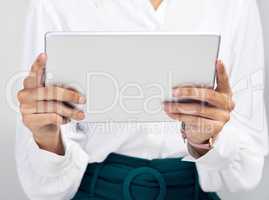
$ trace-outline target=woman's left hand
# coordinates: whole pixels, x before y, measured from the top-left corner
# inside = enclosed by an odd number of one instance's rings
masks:
[[[195,151],[196,155],[201,156],[208,152],[208,150],[200,149],[190,144],[201,144],[208,143],[211,137],[214,140],[220,132],[225,124],[230,120],[230,112],[234,109],[235,105],[232,99],[232,93],[231,88],[229,83],[229,79],[224,66],[222,62],[218,61],[216,66],[217,68],[217,85],[216,89],[212,89],[197,87],[193,87],[187,86],[177,87],[173,89],[173,96],[180,100],[183,99],[193,100],[189,103],[164,102],[164,108],[165,112],[173,119],[183,122],[185,125],[184,129],[184,133],[189,143],[189,148]]]

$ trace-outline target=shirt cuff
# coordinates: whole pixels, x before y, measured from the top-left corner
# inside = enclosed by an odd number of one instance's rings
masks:
[[[81,148],[79,144],[69,139],[65,136],[68,130],[63,125],[61,128],[61,135],[63,143],[65,150],[65,155],[63,156],[50,152],[40,149],[33,139],[32,144],[28,152],[30,152],[29,155],[30,162],[34,170],[42,176],[51,177],[60,176],[70,169],[75,167],[79,169],[87,165],[89,159],[87,153]]]
[[[183,158],[183,161],[187,161],[194,162],[198,165],[202,167],[206,167],[209,171],[210,169],[215,170],[219,170],[224,168],[228,166],[236,155],[239,150],[239,146],[238,144],[240,140],[238,130],[237,132],[235,128],[231,122],[228,122],[223,128],[216,139],[212,149],[202,157],[195,159],[188,151],[188,155]]]

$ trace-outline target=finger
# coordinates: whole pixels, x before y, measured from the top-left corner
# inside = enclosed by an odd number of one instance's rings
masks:
[[[28,76],[25,78],[24,83],[24,88],[32,88],[41,87],[45,84],[43,82],[44,70],[47,58],[45,53],[44,55],[42,52],[42,55],[41,53],[33,64],[31,68],[31,70]]]
[[[229,110],[233,109],[233,101],[231,100],[231,96],[218,92],[212,89],[204,88],[177,88],[173,90],[173,96],[179,99],[183,99],[196,100],[201,102],[205,102],[213,106],[220,108],[220,109]]]
[[[224,65],[222,61],[218,61],[217,64],[216,69],[217,67],[217,86],[216,91],[223,93],[229,94],[229,96],[232,92],[229,81],[229,77],[227,73]]]
[[[62,116],[62,117],[75,119],[76,120],[83,120],[85,117],[84,113],[81,111],[77,109],[69,107],[66,105],[60,102],[50,101],[39,101],[32,104],[21,104],[21,113],[24,114],[32,114],[51,113],[56,113]]]
[[[215,126],[218,126],[222,124],[222,123],[217,121],[199,117],[192,116],[180,114],[173,114],[169,113],[168,116],[175,120],[183,122],[185,124],[184,131],[185,133],[189,133],[192,132],[206,134],[208,135],[208,132],[212,132]]]
[[[55,113],[43,113],[41,114],[35,114],[23,115],[23,121],[26,126],[31,128],[34,129],[46,126],[47,125],[54,125],[59,126],[65,123],[65,121],[63,117]]]
[[[194,124],[188,124],[187,123],[186,128],[184,131],[186,138],[192,142],[197,143],[197,142],[200,143],[207,141],[211,138],[215,138],[219,133],[223,126],[223,125],[224,124],[213,121],[209,121],[199,125],[198,126]]]
[[[191,140],[196,140],[196,142],[202,142],[207,140],[211,137],[214,137],[220,131],[223,126],[224,123],[222,122],[217,121],[193,116],[177,114],[169,113],[168,115],[169,117],[178,121],[181,121],[185,123],[184,133],[187,137],[193,139]]]
[[[213,129],[212,126],[210,131],[206,131],[210,128],[199,130],[199,128],[189,128],[186,130],[181,130],[181,134],[185,137],[183,138],[187,139],[189,143],[190,142],[196,144],[201,144],[208,141],[211,138],[216,138],[219,132],[214,130],[215,129],[217,130],[222,128],[214,127]]]
[[[23,84],[23,85],[25,89],[29,89],[33,88],[42,87],[44,86],[44,82],[43,78],[44,74],[43,73],[37,74],[31,73],[33,74],[29,75],[24,79]]]
[[[178,114],[192,115],[193,116],[201,117],[218,121],[222,121],[226,122],[229,121],[230,117],[230,116],[229,112],[224,110],[220,109],[214,107],[206,106],[196,103],[166,103],[165,102],[164,107],[165,112],[169,113]]]
[[[45,53],[41,53],[37,58],[33,64],[31,68],[30,74],[32,71],[32,73],[36,73],[42,71],[43,71],[44,68],[47,60],[47,57]]]
[[[70,90],[78,93],[82,95],[84,91],[83,90],[82,88],[74,87],[76,86],[71,86],[67,84],[61,83],[56,83],[52,85],[48,85],[46,86],[51,86],[58,87]]]
[[[196,124],[201,123],[207,120],[207,119],[194,116],[182,114],[168,113],[167,113],[171,118],[185,123],[185,125],[188,124]]]
[[[66,102],[70,103],[83,104],[86,102],[86,98],[78,93],[72,90],[67,89],[53,86],[46,86],[48,87],[43,87],[31,89],[27,89],[21,90],[18,94],[18,98],[21,103],[28,103],[36,101],[45,101],[43,100],[50,101],[52,100]]]
[[[171,89],[184,88],[182,87],[187,88],[206,88],[210,89],[212,87],[210,86],[198,84],[179,84],[175,86]]]

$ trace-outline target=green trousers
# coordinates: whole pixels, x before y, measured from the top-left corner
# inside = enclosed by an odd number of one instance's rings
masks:
[[[214,193],[207,193],[202,191],[199,185],[198,177],[195,165],[194,163],[190,162],[181,161],[181,159],[159,159],[149,160],[131,157],[115,154],[110,154],[104,162],[100,163],[89,164],[85,173],[78,191],[73,200],[166,200],[219,200],[220,198]]]

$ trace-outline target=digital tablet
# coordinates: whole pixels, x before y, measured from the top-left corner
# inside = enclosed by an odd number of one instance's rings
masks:
[[[213,87],[215,80],[215,64],[218,57],[220,42],[220,36],[216,34],[187,34],[160,32],[161,33],[151,32],[147,33],[141,32],[52,32],[45,35],[45,51],[48,56],[48,61],[46,67],[46,84],[63,84],[77,89],[87,97],[87,105],[82,109],[87,113],[86,121],[91,122],[128,122],[132,121],[139,122],[149,122],[170,121],[163,110],[162,101],[173,101],[172,94],[172,88],[181,85],[197,85],[207,87]]]

